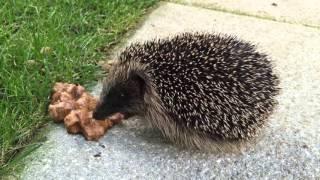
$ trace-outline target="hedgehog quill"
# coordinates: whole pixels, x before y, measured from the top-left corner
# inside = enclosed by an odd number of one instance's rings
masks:
[[[199,33],[183,33],[163,39],[156,39],[142,43],[134,43],[124,50],[110,70],[109,75],[105,80],[99,102],[93,115],[95,119],[104,119],[116,113],[121,113],[126,119],[136,115],[142,117],[151,125],[161,131],[163,135],[175,143],[183,146],[209,150],[214,149],[223,150],[222,145],[248,141],[256,137],[267,122],[277,103],[276,96],[279,92],[279,80],[273,69],[270,59],[266,54],[257,51],[256,46],[232,36],[219,34]]]

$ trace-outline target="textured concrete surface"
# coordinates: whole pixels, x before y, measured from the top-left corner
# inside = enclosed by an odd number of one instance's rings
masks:
[[[320,0],[258,0],[260,1],[254,0],[170,0],[168,1],[182,3],[187,5],[191,5],[223,10],[230,11],[237,13],[258,16],[267,18],[271,18],[280,21],[285,21],[287,22],[303,24],[320,28]]]
[[[62,125],[53,124],[48,135],[48,140],[29,158],[30,164],[21,175],[21,179],[166,179],[213,179],[248,178],[252,179],[297,178],[303,179],[320,178],[320,63],[320,30],[303,26],[258,19],[251,17],[240,16],[168,3],[161,6],[153,12],[144,24],[128,42],[145,40],[156,37],[162,37],[180,32],[197,30],[204,31],[222,32],[236,35],[243,39],[257,43],[259,48],[270,55],[273,59],[281,79],[282,92],[278,98],[280,103],[276,111],[270,119],[270,125],[262,136],[261,141],[253,148],[239,155],[224,155],[208,154],[179,149],[162,138],[159,133],[146,128],[139,119],[133,119],[112,129],[98,142],[87,142],[80,136],[68,135]],[[96,94],[100,89],[99,85],[93,89]]]

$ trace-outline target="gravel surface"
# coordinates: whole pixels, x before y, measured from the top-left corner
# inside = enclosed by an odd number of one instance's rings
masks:
[[[260,48],[271,56],[276,66],[276,71],[280,74],[282,91],[278,98],[280,103],[274,114],[270,117],[270,125],[262,135],[262,139],[254,147],[238,155],[226,154],[209,154],[179,149],[170,143],[157,132],[149,129],[138,119],[133,119],[113,128],[98,142],[88,142],[80,135],[68,135],[62,125],[52,124],[47,136],[48,140],[33,155],[28,158],[30,162],[21,176],[22,179],[137,179],[222,179],[237,178],[264,179],[284,178],[315,179],[320,177],[320,62],[320,30],[311,28],[269,21],[249,17],[239,16],[197,8],[165,3],[152,13],[144,24],[128,42],[144,40],[190,30],[203,30],[235,34],[244,39],[258,43]],[[93,89],[96,95],[100,89],[100,84]]]

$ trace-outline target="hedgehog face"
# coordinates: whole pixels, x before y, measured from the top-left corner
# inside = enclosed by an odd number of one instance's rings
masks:
[[[128,80],[112,85],[112,87],[106,88],[107,90],[103,91],[101,95],[100,100],[93,114],[93,118],[99,120],[103,120],[117,113],[121,113],[124,117],[126,119],[132,116],[142,113],[144,105],[143,101],[145,85],[143,79],[136,75],[132,75],[134,76],[130,76]]]

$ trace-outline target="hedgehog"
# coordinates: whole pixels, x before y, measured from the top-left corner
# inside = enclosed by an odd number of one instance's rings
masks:
[[[279,80],[273,69],[272,60],[264,53],[258,52],[256,45],[250,42],[240,39],[235,36],[223,34],[194,32],[186,32],[165,38],[133,43],[124,49],[119,55],[104,81],[99,102],[93,114],[94,119],[104,119],[116,113],[121,113],[125,119],[135,116],[140,116],[147,123],[153,127],[160,130],[163,135],[173,142],[184,146],[207,150],[213,149],[221,150],[224,143],[228,148],[234,148],[227,146],[240,142],[248,142],[258,136],[260,131],[266,125],[270,115],[277,104],[276,97],[279,91]]]

